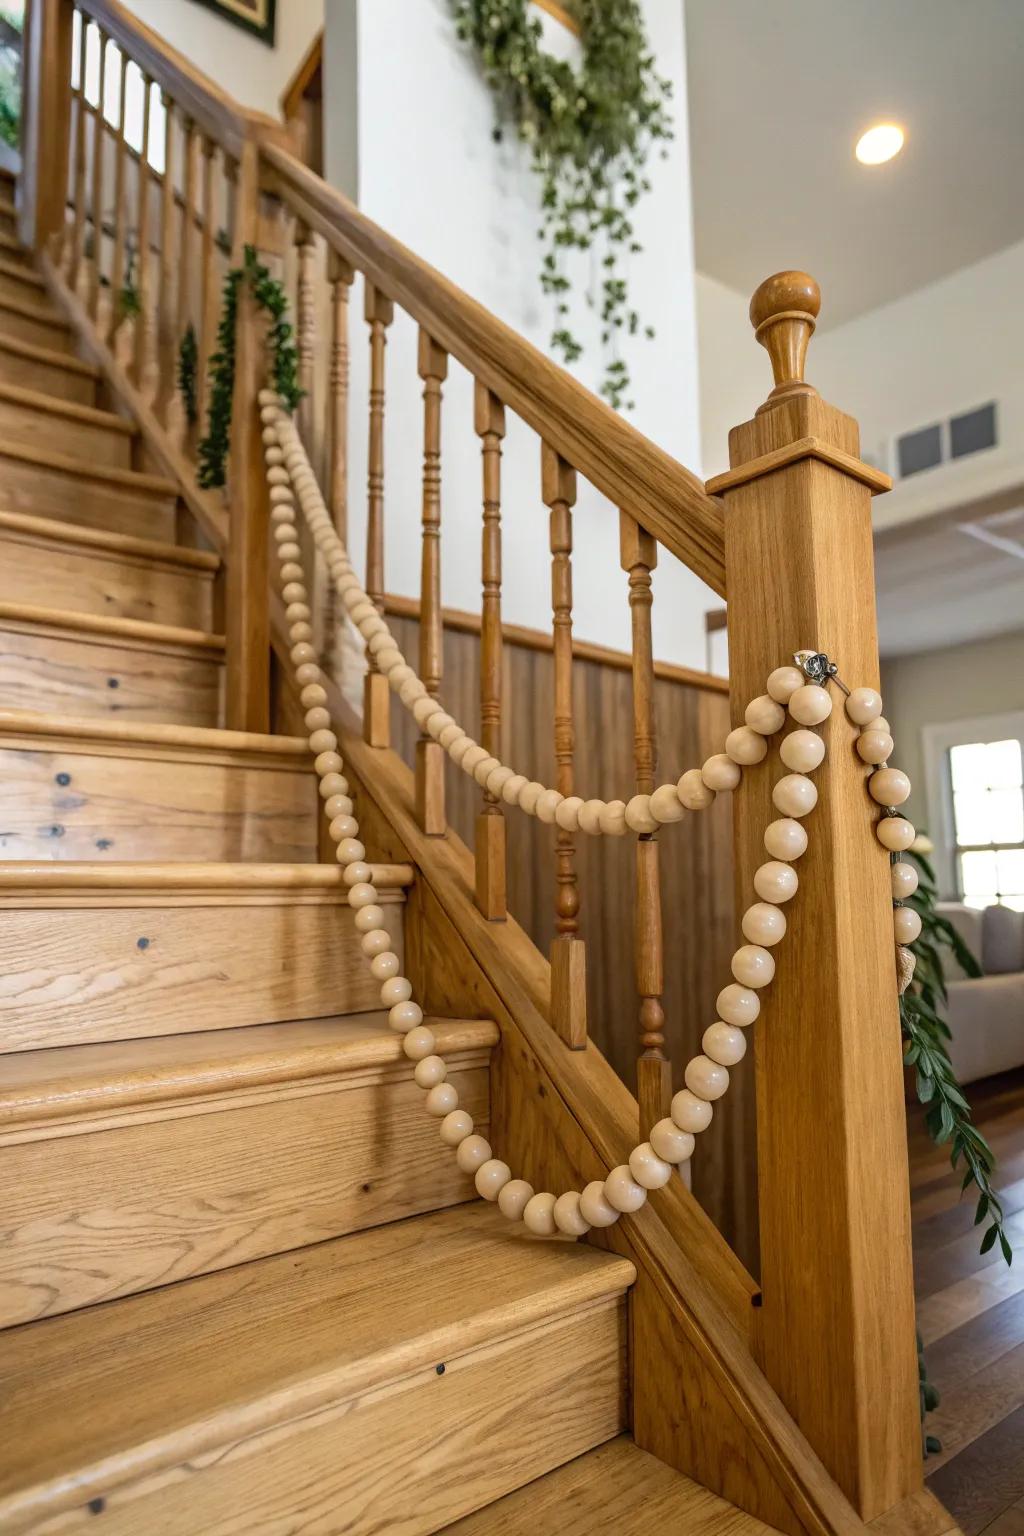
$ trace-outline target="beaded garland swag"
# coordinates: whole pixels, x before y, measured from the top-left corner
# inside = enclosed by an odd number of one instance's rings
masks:
[[[564,796],[506,767],[467,736],[407,664],[384,620],[361,586],[330,517],[295,427],[275,390],[259,393],[272,522],[293,662],[326,814],[361,941],[391,1027],[401,1035],[428,1113],[439,1120],[440,1135],[480,1194],[537,1235],[581,1236],[643,1206],[650,1191],[666,1185],[675,1167],[687,1161],[729,1085],[729,1070],[746,1055],[746,1031],[760,1015],[760,993],[775,977],[773,949],[787,933],[785,905],[799,889],[795,864],[809,844],[802,822],[819,798],[811,775],[825,760],[825,743],[813,730],[833,712],[830,681],[844,689],[846,715],[857,730],[856,751],[872,771],[866,786],[883,813],[875,828],[877,839],[896,857],[891,874],[900,990],[910,982],[914,961],[906,947],[921,934],[921,916],[902,902],[918,888],[917,869],[897,857],[914,842],[915,828],[898,811],[912,790],[907,774],[887,765],[894,747],[878,693],[869,687],[846,689],[825,656],[803,651],[769,675],[764,694],[747,705],[744,724],[726,736],[725,751],[653,792],[610,803]],[[783,738],[778,752],[788,772],[775,783],[771,798],[780,815],[763,833],[768,859],[754,874],[755,901],[742,916],[743,943],[732,956],[732,979],[717,996],[717,1018],[702,1035],[703,1052],[692,1059],[666,1116],[608,1177],[556,1196],[515,1177],[460,1106],[458,1093],[391,945],[359,833],[318,666],[296,525],[297,501],[339,596],[381,671],[415,719],[479,785],[544,822],[595,834],[650,833],[712,803],[718,792],[736,789],[745,767],[760,763],[789,716],[800,727]]]

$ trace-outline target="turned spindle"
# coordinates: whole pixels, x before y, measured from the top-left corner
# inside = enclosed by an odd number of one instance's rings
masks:
[[[84,14],[79,11],[80,29],[77,74],[78,78],[74,157],[74,216],[70,246],[69,285],[76,294],[85,251],[86,201],[88,150],[87,130],[89,111],[86,88],[86,65],[90,24]]]
[[[502,688],[501,563],[501,445],[506,431],[504,406],[483,384],[475,383],[474,426],[481,441],[483,500],[480,702],[481,744],[493,757],[501,756]],[[506,827],[499,799],[484,788],[482,808],[476,823],[476,875],[475,890],[477,905],[488,920],[503,920],[506,916]]]
[[[441,421],[442,387],[447,376],[448,354],[421,327],[418,346],[418,371],[423,383],[423,445],[419,643],[419,671],[429,695],[437,697],[443,674],[443,628],[441,602]],[[444,767],[444,749],[423,730],[416,747],[416,805],[421,828],[430,836],[443,836],[446,830]]]
[[[393,320],[394,308],[392,301],[366,280],[364,287],[364,316],[369,328],[370,362],[369,397],[369,428],[367,480],[366,592],[381,613],[384,605],[384,455],[386,330]],[[363,728],[364,739],[371,747],[386,748],[390,742],[389,712],[390,708],[388,683],[377,668],[372,655],[368,655],[368,671],[364,681],[364,705]]]
[[[772,364],[775,386],[757,414],[797,395],[816,395],[817,391],[803,379],[808,344],[815,329],[821,299],[819,286],[809,274],[799,271],[783,271],[768,278],[757,288],[751,300],[749,314],[756,338],[768,353]]]
[[[93,121],[91,193],[92,201],[92,261],[89,271],[88,308],[94,322],[99,314],[104,233],[103,218],[105,146],[106,133],[105,110],[107,55],[107,36],[97,27],[99,46],[99,65],[96,109]]]

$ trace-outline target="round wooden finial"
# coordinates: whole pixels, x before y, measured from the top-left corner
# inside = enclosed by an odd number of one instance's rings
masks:
[[[815,395],[816,391],[803,380],[804,368],[808,344],[820,309],[820,288],[809,274],[799,271],[783,271],[768,278],[757,288],[751,300],[749,312],[756,338],[767,350],[772,363],[775,386],[762,409],[775,405],[781,400],[800,394]]]

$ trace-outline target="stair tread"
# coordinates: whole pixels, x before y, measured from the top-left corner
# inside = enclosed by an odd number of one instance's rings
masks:
[[[65,400],[37,389],[10,383],[0,378],[0,399],[47,413],[57,415],[130,437],[137,434],[138,428],[133,422],[114,412]],[[4,269],[0,259],[0,270]]]
[[[50,366],[62,368],[96,380],[102,375],[99,367],[73,355],[5,334],[0,330],[0,353],[5,350],[33,361]]]
[[[611,1536],[662,1536],[666,1530],[698,1536],[765,1536],[774,1530],[639,1448],[629,1436],[623,1435],[603,1444],[490,1505],[446,1527],[447,1536],[595,1536],[606,1531]]]
[[[21,265],[17,262],[0,255],[0,273],[10,276],[17,280],[25,283],[30,287],[40,290],[45,290],[46,284],[43,276],[32,268]],[[0,251],[6,248],[4,244],[0,244]]]
[[[111,1112],[127,1105],[182,1098],[405,1062],[399,1036],[389,1028],[385,1011],[227,1029],[35,1050],[9,1055],[0,1071],[0,1130],[88,1113]],[[495,1022],[485,1019],[427,1019],[443,1051],[454,1053],[491,1048],[500,1038]]]
[[[144,644],[180,646],[207,651],[224,651],[225,635],[140,620],[93,614],[67,609],[52,609],[35,605],[0,602],[0,625],[5,621],[98,635],[115,640],[140,642]]]
[[[96,861],[54,862],[31,860],[0,862],[0,899],[27,894],[61,896],[68,893],[128,891],[254,892],[317,891],[344,895],[347,890],[340,867],[335,864],[311,864],[248,862],[127,861],[105,863]],[[410,865],[370,863],[375,886],[382,891],[401,890],[413,884],[414,872]]]
[[[89,459],[41,448],[34,445],[20,443],[4,436],[0,441],[0,454],[69,473],[102,480],[141,492],[170,497],[177,497],[177,485],[173,480],[147,472],[99,464]]]
[[[50,300],[39,301],[28,297],[18,298],[0,294],[0,311],[7,311],[50,326],[57,330],[69,332],[71,328],[67,320]]]
[[[78,743],[146,747],[202,755],[236,754],[290,760],[298,768],[313,765],[307,738],[206,727],[59,716],[0,706],[0,735],[29,736]]]
[[[220,557],[212,552],[63,521],[57,518],[4,510],[0,510],[0,532],[6,529],[47,539],[54,543],[71,544],[123,556],[176,565],[202,572],[216,572],[221,566]]]
[[[202,1455],[267,1425],[296,1420],[327,1403],[338,1406],[364,1390],[376,1391],[486,1344],[593,1305],[613,1303],[636,1277],[631,1262],[572,1241],[537,1240],[512,1229],[490,1205],[470,1204],[384,1226],[10,1330],[3,1339],[4,1407],[8,1426],[0,1453],[0,1521],[84,1503],[183,1458]]]

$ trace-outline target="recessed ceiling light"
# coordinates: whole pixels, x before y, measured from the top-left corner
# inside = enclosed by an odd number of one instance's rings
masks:
[[[855,150],[856,158],[864,165],[878,165],[888,161],[898,154],[904,143],[904,131],[897,125],[889,123],[875,125],[865,132],[856,143]]]

